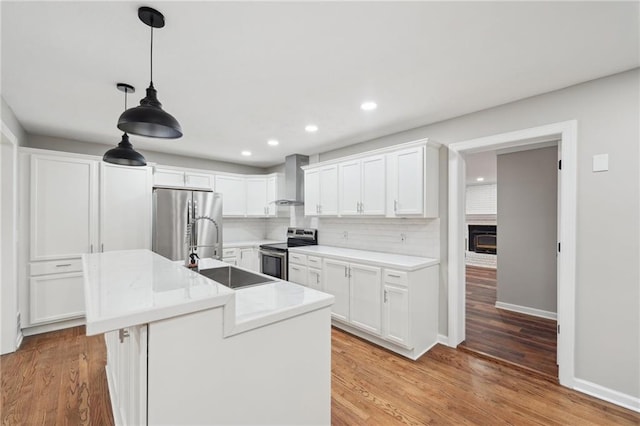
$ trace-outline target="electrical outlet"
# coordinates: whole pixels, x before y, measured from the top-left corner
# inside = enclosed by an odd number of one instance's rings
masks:
[[[400,235],[401,240],[403,243],[406,242],[406,238],[407,238],[406,234],[402,233]]]
[[[347,240],[348,238],[348,231],[344,231],[343,234],[343,239]]]

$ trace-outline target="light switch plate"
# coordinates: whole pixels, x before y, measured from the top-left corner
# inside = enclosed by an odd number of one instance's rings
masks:
[[[597,155],[594,155],[593,158],[592,168],[593,172],[597,172],[608,171],[608,154],[601,154]]]

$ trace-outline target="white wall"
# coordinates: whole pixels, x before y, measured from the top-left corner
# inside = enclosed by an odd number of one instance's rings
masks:
[[[557,175],[558,147],[550,147],[540,149],[526,150],[497,156],[498,193],[497,204],[498,240],[497,279],[497,302],[544,311],[548,313],[557,313],[557,196]]]
[[[428,137],[445,144],[576,119],[578,123],[578,185],[577,252],[575,374],[577,378],[634,398],[640,398],[640,241],[639,175],[640,69],[633,70],[441,122],[325,153],[320,155],[322,161],[364,151]],[[592,155],[609,153],[610,168],[608,172],[595,173],[591,171]],[[447,323],[442,313],[447,307],[445,276],[440,299],[440,333],[446,334]],[[440,168],[446,172],[448,163],[441,161]],[[446,178],[440,181],[446,190]],[[441,260],[447,255],[443,250]]]
[[[264,174],[266,169],[238,164],[177,155],[144,150],[139,150],[144,156],[147,162],[152,162],[163,165],[218,171],[223,172],[247,174]],[[83,142],[78,140],[57,138],[57,137],[27,134],[24,146],[34,148],[101,156],[108,150],[115,147],[120,142],[120,137],[117,131],[114,134],[114,142],[113,146],[103,144]],[[132,142],[135,148],[135,142],[133,139]]]

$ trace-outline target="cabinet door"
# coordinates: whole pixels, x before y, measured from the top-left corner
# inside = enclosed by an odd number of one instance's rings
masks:
[[[360,214],[361,190],[361,164],[360,160],[354,160],[339,164],[339,211],[341,215],[355,215]]]
[[[362,174],[361,205],[361,213],[368,215],[384,215],[386,206],[386,163],[385,156],[381,155],[363,159],[361,164]]]
[[[243,248],[239,250],[240,254],[240,257],[238,262],[238,266],[246,268],[253,271],[257,270],[258,263],[257,260],[257,251],[253,248]]]
[[[30,292],[29,296],[30,306],[30,323],[34,324],[57,321],[67,319],[79,317],[83,316],[85,311],[84,302],[84,282],[82,273],[64,273],[36,276],[30,278]]]
[[[100,168],[100,246],[99,251],[138,249],[151,249],[152,183],[151,169],[147,167],[130,167],[101,163]]]
[[[247,206],[246,210],[247,216],[267,216],[267,178],[250,177],[246,178],[247,198]]]
[[[278,200],[278,179],[276,176],[272,176],[267,179],[267,197],[266,201],[267,207],[267,215],[272,217],[277,215],[277,205],[273,201]]]
[[[223,194],[223,216],[245,216],[246,208],[246,193],[245,180],[243,177],[216,175],[215,182],[216,192]]]
[[[308,284],[308,278],[307,276],[308,272],[307,267],[301,265],[295,264],[289,264],[289,268],[288,281],[302,285],[307,286]]]
[[[335,296],[335,301],[332,307],[332,316],[338,319],[345,321],[349,321],[349,279],[348,275],[349,263],[331,259],[324,259],[322,275],[323,277],[324,291]]]
[[[154,186],[179,187],[185,187],[185,173],[182,171],[167,169],[156,168],[153,174],[153,178]]]
[[[320,269],[313,268],[309,267],[307,277],[307,285],[311,288],[322,291],[322,273]]]
[[[419,147],[401,151],[394,154],[395,162],[395,175],[394,190],[395,194],[394,203],[394,211],[396,215],[421,215],[424,211],[424,164],[423,157],[424,147]]]
[[[402,345],[406,347],[410,347],[409,330],[409,302],[407,289],[388,285],[384,285],[384,337],[393,342]]]
[[[311,170],[305,170],[305,179],[304,184],[305,194],[304,192],[305,199],[304,210],[305,216],[315,216],[319,214],[320,196],[320,170],[316,169]]]
[[[320,171],[320,215],[338,215],[338,174],[337,165],[331,165],[322,168]]]
[[[98,196],[97,161],[59,156],[40,155],[34,154],[31,158],[30,201],[30,260],[48,260],[78,257],[83,253],[91,252],[97,244],[97,208]]]
[[[185,187],[191,188],[213,190],[214,188],[213,176],[208,174],[200,173],[185,172]]]
[[[351,282],[350,285],[350,320],[352,324],[361,328],[371,333],[381,335],[381,316],[382,311],[381,298],[381,268],[363,265],[351,264],[350,269]]]

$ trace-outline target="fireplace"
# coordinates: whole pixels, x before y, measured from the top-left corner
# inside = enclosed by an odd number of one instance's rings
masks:
[[[468,225],[468,250],[471,252],[493,254],[497,254],[497,229],[496,225]]]

